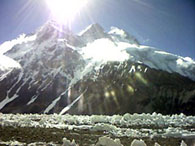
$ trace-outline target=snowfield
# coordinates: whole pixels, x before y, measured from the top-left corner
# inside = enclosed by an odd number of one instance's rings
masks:
[[[0,134],[0,144],[6,144],[10,145],[11,143],[18,142],[17,139],[13,139],[13,137],[9,137],[10,141],[6,140],[5,142],[3,135],[8,131],[7,128],[15,129],[19,128],[44,129],[43,131],[47,131],[47,129],[55,129],[55,131],[61,130],[66,133],[64,136],[65,137],[67,133],[75,135],[76,133],[76,137],[72,137],[68,139],[65,138],[59,142],[58,143],[72,146],[77,144],[80,145],[84,145],[81,140],[85,141],[85,139],[81,139],[82,135],[89,135],[88,139],[92,138],[94,140],[84,143],[88,145],[97,144],[94,146],[120,146],[124,145],[125,146],[129,143],[128,145],[134,146],[159,145],[156,143],[163,144],[162,142],[167,140],[168,144],[172,139],[172,145],[175,141],[175,146],[179,142],[182,146],[186,146],[184,141],[190,145],[195,144],[195,116],[186,116],[182,114],[178,115],[166,116],[160,114],[154,113],[152,114],[135,114],[115,115],[111,116],[99,115],[86,116],[68,115],[60,115],[56,114],[50,115],[28,114],[0,114],[0,127],[5,130],[0,130],[4,134]],[[57,143],[51,140],[49,144],[54,145]],[[32,144],[36,141],[27,142]],[[43,145],[47,145],[43,143],[46,141],[41,141]],[[135,139],[144,139],[140,141]],[[25,144],[24,141],[20,144]],[[76,140],[71,142],[72,139]]]

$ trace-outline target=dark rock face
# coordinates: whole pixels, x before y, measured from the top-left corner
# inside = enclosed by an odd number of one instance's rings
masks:
[[[195,83],[187,78],[183,77],[178,74],[171,74],[163,71],[151,69],[146,66],[128,61],[121,64],[117,62],[111,62],[106,65],[98,72],[98,76],[95,81],[91,79],[96,74],[91,74],[90,77],[87,77],[76,86],[83,90],[87,88],[87,91],[82,97],[77,104],[76,104],[68,111],[72,114],[106,114],[110,115],[114,114],[135,113],[146,113],[159,112],[165,114],[169,114],[184,113],[188,115],[194,115],[195,107]],[[135,68],[136,72],[130,72],[132,65]],[[145,71],[147,67],[147,71],[143,72]],[[76,90],[78,90],[75,86]]]
[[[0,81],[0,112],[7,113],[59,113],[66,107],[68,108],[65,111],[71,114],[106,114],[110,115],[114,114],[135,113],[147,113],[158,112],[166,114],[184,113],[188,115],[195,115],[195,82],[176,73],[169,73],[165,71],[153,69],[143,64],[136,63],[131,61],[117,62],[110,62],[101,65],[100,69],[94,69],[79,79],[76,72],[81,70],[80,75],[87,65],[87,60],[73,47],[86,46],[86,42],[90,42],[100,38],[107,38],[112,40],[115,34],[109,35],[105,33],[102,27],[97,24],[93,25],[84,33],[80,36],[75,36],[68,32],[61,32],[49,24],[48,24],[37,33],[37,37],[35,41],[29,41],[14,46],[6,55],[20,63],[22,69],[12,71],[7,77]],[[60,38],[66,38],[61,40]]]

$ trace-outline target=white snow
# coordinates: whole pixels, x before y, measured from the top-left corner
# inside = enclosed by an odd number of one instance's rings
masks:
[[[98,141],[95,146],[123,146],[120,141],[121,140],[117,139],[113,140],[113,139],[106,136],[102,136],[104,137],[100,137]]]
[[[0,145],[4,145],[8,146],[6,145],[13,146],[23,146],[27,144],[16,141],[2,142],[0,139]]]
[[[195,60],[194,62],[191,58],[187,57],[183,58],[184,57],[179,57],[176,62],[177,62],[177,65],[181,67],[186,68],[186,69],[192,65],[190,64],[195,64]]]
[[[188,77],[193,80],[195,80],[194,72],[195,70],[195,61],[188,57],[186,58],[169,53],[161,51],[158,51],[158,49],[147,46],[137,46],[122,42],[119,42],[118,45],[122,45],[126,48],[123,48],[129,53],[130,57],[129,59],[136,62],[141,62],[146,65],[152,68],[158,69],[159,70],[163,70],[171,73],[174,72],[178,73],[181,75]]]
[[[74,101],[63,109],[62,110],[60,113],[60,115],[61,115],[67,112],[75,103],[79,101],[79,100],[84,94],[87,90],[85,90],[82,94],[77,97]]]
[[[132,65],[130,71],[129,69],[129,73],[136,72],[136,69],[134,65]]]
[[[52,102],[44,111],[45,115],[47,112],[48,114],[50,110],[54,108],[56,104],[61,98],[61,96],[59,96],[59,97],[52,101]]]
[[[52,103],[44,110],[44,114],[49,113],[50,110],[54,108],[58,101],[61,99],[62,95],[66,94],[66,92],[67,92],[72,88],[70,87],[62,93],[61,94],[59,97],[52,101]]]
[[[181,145],[179,146],[187,146],[187,145],[182,139]]]
[[[127,35],[125,31],[116,27],[113,27],[113,25],[108,33],[109,34],[119,35],[119,36],[123,38],[127,37]]]
[[[111,37],[114,42],[125,42],[136,45],[137,46],[139,46],[139,44],[137,40],[135,39],[136,38],[130,35],[126,32],[123,30],[116,27],[111,27],[110,31],[108,33],[110,37]]]
[[[0,81],[4,80],[7,76],[8,75],[12,72],[12,70],[8,70],[10,71],[5,72],[0,75]]]
[[[0,110],[4,107],[9,103],[14,100],[18,97],[18,93],[19,91],[25,83],[27,80],[24,80],[24,83],[16,90],[15,94],[11,97],[9,97],[9,95],[12,90],[21,80],[23,76],[23,72],[21,71],[19,75],[18,80],[11,86],[9,90],[7,90],[7,94],[6,98],[1,101],[0,102]]]
[[[93,25],[94,24],[92,24],[88,26],[84,29],[78,33],[78,36],[81,36],[89,30]]]
[[[194,71],[195,73],[195,61],[192,59],[188,57],[183,57],[179,56],[148,46],[136,45],[134,42],[133,44],[127,41],[113,39],[105,38],[101,38],[87,44],[87,46],[80,49],[83,56],[85,60],[87,60],[91,59],[91,62],[96,62],[97,64],[101,62],[102,61],[101,65],[109,61],[120,61],[131,60],[135,62],[144,64],[150,67],[150,68],[154,68],[159,70],[163,70],[171,73],[174,72],[178,73],[184,76],[188,77],[193,80],[195,80]],[[117,35],[117,36],[122,38],[126,37],[127,34],[122,30],[116,28],[112,28],[110,32],[107,34],[113,35]],[[135,71],[134,69],[131,71]],[[147,71],[146,69],[145,72]]]
[[[16,94],[10,98],[8,96],[2,101],[0,101],[0,110],[9,103],[18,97],[18,95]]]
[[[84,47],[80,48],[76,47],[71,44],[71,48],[78,50],[81,54],[87,63],[85,68],[80,70],[74,73],[76,77],[73,80],[71,85],[81,79],[85,75],[91,71],[95,66],[100,66],[110,61],[120,61],[130,60],[147,65],[152,68],[153,68],[170,72],[176,72],[193,80],[195,80],[194,71],[195,73],[195,61],[188,57],[183,57],[171,54],[155,48],[147,46],[137,45],[134,37],[128,35],[128,33],[123,30],[116,27],[111,27],[111,30],[107,33],[105,33],[103,38],[95,40],[89,43]],[[63,30],[58,30],[57,26],[52,22],[44,25],[41,29],[31,36],[27,36],[23,34],[16,39],[11,41],[8,41],[0,45],[0,54],[3,54],[12,49],[12,47],[16,45],[20,45],[17,52],[9,54],[9,57],[13,58],[17,58],[19,60],[23,57],[28,53],[32,52],[32,57],[27,60],[23,66],[23,68],[27,67],[33,60],[38,59],[43,56],[44,49],[50,47],[54,45],[58,42],[58,46],[62,48],[66,47],[70,43],[64,43],[65,40],[61,38],[56,38],[56,33],[48,39],[40,43],[36,43],[37,38],[38,34],[45,33],[52,29],[56,29],[55,33]],[[94,26],[95,27],[96,25],[101,28],[102,27],[96,24],[89,26],[84,30],[80,33],[80,37]],[[6,66],[8,67],[11,63],[6,64],[6,62],[1,61],[4,57],[0,57],[0,69]],[[48,55],[48,58],[54,54],[49,52],[45,55]],[[45,90],[45,85],[41,85]],[[18,67],[19,67],[19,64],[14,64]],[[74,35],[69,33],[68,35]],[[34,80],[34,77],[31,78]],[[76,75],[81,74],[78,76]]]
[[[18,38],[10,41],[7,41],[0,45],[0,55],[4,54],[5,53],[11,49],[12,49],[13,46],[19,44],[26,43],[27,42],[36,40],[36,35],[28,36],[24,35],[26,34],[21,34]]]
[[[154,146],[161,146],[159,144],[155,142]]]
[[[129,55],[123,50],[123,48],[118,47],[115,43],[108,39],[97,39],[99,40],[95,40],[93,43],[89,43],[86,47],[82,48],[82,51],[84,58],[92,58],[92,60],[97,61],[123,61],[129,59]]]
[[[37,98],[39,96],[34,95],[31,99],[27,104],[28,105],[32,104]]]
[[[72,142],[66,138],[63,138],[63,145],[61,146],[78,146],[75,142],[74,138],[72,141]]]
[[[21,65],[17,62],[10,58],[4,55],[0,55],[0,71],[7,71],[8,70],[9,72],[10,69],[17,68],[21,68]]]
[[[137,139],[133,140],[133,143],[132,141],[131,146],[146,146],[145,142],[142,140],[135,140]]]
[[[149,68],[145,68],[144,73],[146,73],[148,69]]]

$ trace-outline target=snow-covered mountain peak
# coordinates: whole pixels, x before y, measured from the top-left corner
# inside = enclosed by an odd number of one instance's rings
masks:
[[[108,33],[113,39],[114,41],[118,41],[127,42],[131,44],[134,44],[139,45],[139,43],[137,39],[133,36],[131,35],[127,32],[122,29],[120,29],[116,27],[111,27],[110,31]]]
[[[108,37],[107,33],[104,32],[104,30],[99,24],[95,23],[95,24],[90,25],[85,29],[79,33],[79,35],[81,38],[85,43],[89,43],[101,38],[105,38]]]
[[[87,33],[95,33],[99,32],[103,33],[104,31],[103,27],[99,24],[97,23],[93,23],[95,24],[92,24],[87,27],[78,34],[80,36],[81,36]]]
[[[48,21],[48,22],[43,25],[43,26],[38,29],[36,33],[37,35],[37,40],[40,42],[42,42],[46,40],[54,40],[62,38],[67,38],[67,36],[73,35],[72,33],[67,26],[61,25],[57,23],[54,21]]]
[[[47,32],[47,31],[52,30],[55,31],[53,30],[60,32],[66,33],[70,33],[70,29],[69,26],[62,24],[60,24],[54,21],[51,20],[47,22],[37,30],[39,31],[37,32],[42,33]]]
[[[127,32],[126,32],[123,30],[116,27],[114,27],[112,26],[109,32],[108,33],[108,34],[117,35],[121,37],[122,38],[126,38],[128,36]]]
[[[6,54],[13,59],[22,63],[25,62],[26,66],[28,66],[29,58],[34,62],[38,58],[44,65],[44,58],[50,62],[53,61],[50,59],[56,58],[60,59],[61,54],[60,56],[53,56],[60,53],[59,52],[64,50],[68,48],[68,47],[78,52],[85,60],[87,63],[90,60],[94,62],[98,62],[98,64],[103,61],[105,63],[108,61],[119,61],[130,60],[136,62],[142,63],[152,68],[166,71],[171,73],[176,72],[193,80],[195,80],[195,62],[189,58],[185,58],[162,51],[152,47],[140,45],[136,38],[131,35],[125,31],[116,27],[111,27],[111,29],[107,34],[104,30],[99,24],[93,24],[89,26],[81,32],[78,36],[74,34],[65,26],[61,26],[54,21],[49,21],[39,29],[32,35],[28,35],[24,37],[18,41],[14,41],[11,49]],[[25,56],[29,56],[28,61],[24,61]]]
[[[43,42],[49,41],[52,46],[52,41],[54,46],[55,45],[59,43],[58,42],[64,41],[64,43],[67,43],[71,45],[76,47],[85,45],[85,43],[81,40],[79,36],[75,35],[67,25],[61,25],[54,21],[49,21],[41,27],[36,31],[37,38],[35,43],[41,44],[42,46]]]

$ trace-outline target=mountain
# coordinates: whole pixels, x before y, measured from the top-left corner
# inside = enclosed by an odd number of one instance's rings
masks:
[[[5,72],[0,71],[0,112],[7,113],[58,113],[62,114],[66,113],[75,114],[106,114],[110,115],[114,114],[133,113],[146,113],[159,112],[165,114],[184,113],[190,115],[195,114],[195,61],[187,57],[183,57],[168,53],[149,46],[142,46],[137,39],[125,31],[113,26],[109,32],[105,32],[103,28],[98,24],[93,24],[88,27],[77,35],[72,33],[68,28],[59,26],[56,22],[50,21],[45,24],[34,33],[28,35],[24,35],[16,40],[6,42],[0,46],[0,53],[4,57],[8,58],[14,62],[15,66],[10,68]],[[7,66],[6,61],[0,63],[0,70],[3,70],[1,66]]]

